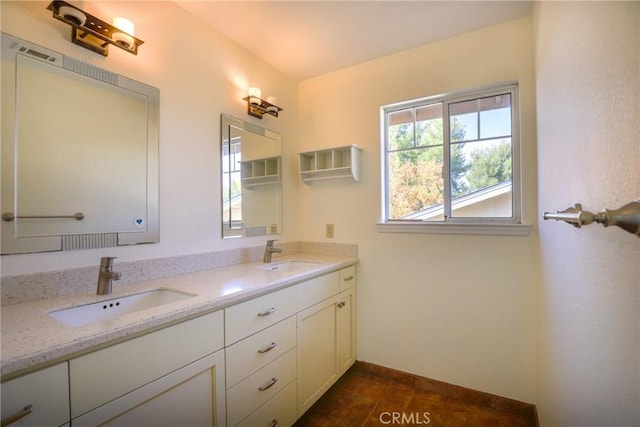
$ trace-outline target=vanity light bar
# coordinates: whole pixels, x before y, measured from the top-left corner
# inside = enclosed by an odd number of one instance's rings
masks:
[[[250,96],[243,98],[247,103],[247,113],[252,116],[261,119],[264,114],[269,114],[275,117],[279,117],[279,112],[283,110],[283,109],[256,96]]]
[[[114,45],[130,53],[137,55],[138,47],[145,42],[98,18],[79,9],[64,1],[57,0],[51,2],[47,8],[53,12],[53,17],[63,22],[72,26],[72,42],[100,54],[104,56],[108,56],[108,49],[109,45]]]

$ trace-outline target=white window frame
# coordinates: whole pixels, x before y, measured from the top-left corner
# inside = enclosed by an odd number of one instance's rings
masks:
[[[522,205],[520,131],[519,100],[517,83],[507,83],[484,88],[440,95],[383,106],[380,110],[381,118],[381,191],[381,219],[377,226],[378,232],[405,233],[466,234],[527,236],[531,226],[522,223]],[[499,218],[495,217],[472,218],[451,216],[450,138],[449,133],[449,104],[505,93],[511,94],[512,156],[512,217]],[[445,219],[441,221],[405,220],[388,220],[389,200],[388,151],[388,120],[389,114],[397,111],[429,105],[436,103],[443,103],[443,147],[444,205]]]

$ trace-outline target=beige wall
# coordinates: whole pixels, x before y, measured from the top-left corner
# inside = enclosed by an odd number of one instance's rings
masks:
[[[126,16],[135,23],[137,36],[145,41],[136,57],[112,46],[106,58],[70,43],[70,26],[55,20],[46,8],[49,2],[0,2],[2,31],[6,32],[79,59],[155,86],[160,89],[160,243],[156,245],[27,255],[2,256],[2,275],[97,265],[101,256],[117,256],[119,262],[264,244],[265,238],[234,239],[225,241],[221,240],[220,149],[220,113],[226,113],[282,133],[283,153],[292,163],[295,158],[297,135],[297,83],[212,30],[198,19],[171,2],[81,2],[85,10],[109,21],[114,16]],[[284,110],[279,118],[253,119],[246,114],[246,104],[241,99],[249,86],[260,86],[265,95],[277,95]],[[283,240],[295,240],[297,233],[296,196],[298,181],[294,166],[284,169],[284,189],[285,233],[279,237]]]
[[[640,2],[536,2],[534,8],[539,163],[539,203],[541,211],[563,209],[580,201],[587,210],[619,207],[640,197]],[[545,221],[540,227],[542,278],[539,291],[539,338],[538,411],[542,426],[640,426],[640,239],[615,227],[607,229],[595,224],[578,230],[565,224]]]
[[[363,149],[361,182],[315,182],[301,190],[302,239],[324,241],[325,223],[335,223],[335,241],[359,243],[358,359],[529,402],[535,399],[535,286],[537,279],[535,109],[531,18],[524,18],[369,62],[302,82],[300,86],[300,151],[357,143]],[[375,224],[380,219],[381,203],[380,107],[386,104],[507,81],[518,81],[520,85],[524,203],[524,221],[534,226],[530,237],[513,237],[378,233]]]

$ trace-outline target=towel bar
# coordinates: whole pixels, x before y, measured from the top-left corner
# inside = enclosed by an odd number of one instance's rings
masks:
[[[596,214],[583,210],[581,204],[578,203],[562,211],[552,212],[545,212],[543,216],[543,220],[562,220],[578,228],[595,222],[600,223],[605,227],[614,225],[640,237],[640,201],[634,201],[625,205],[618,209],[612,210],[606,209]]]

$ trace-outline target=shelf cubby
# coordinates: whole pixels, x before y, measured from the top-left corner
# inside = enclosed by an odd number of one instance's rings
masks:
[[[281,157],[279,156],[266,158],[241,161],[241,180],[243,187],[248,188],[254,187],[259,185],[263,185],[277,183],[281,182]]]
[[[338,147],[311,151],[299,153],[299,159],[300,173],[302,181],[306,183],[311,183],[312,181],[342,178],[350,178],[357,182],[360,180],[360,157],[361,149],[355,145],[350,145]]]

